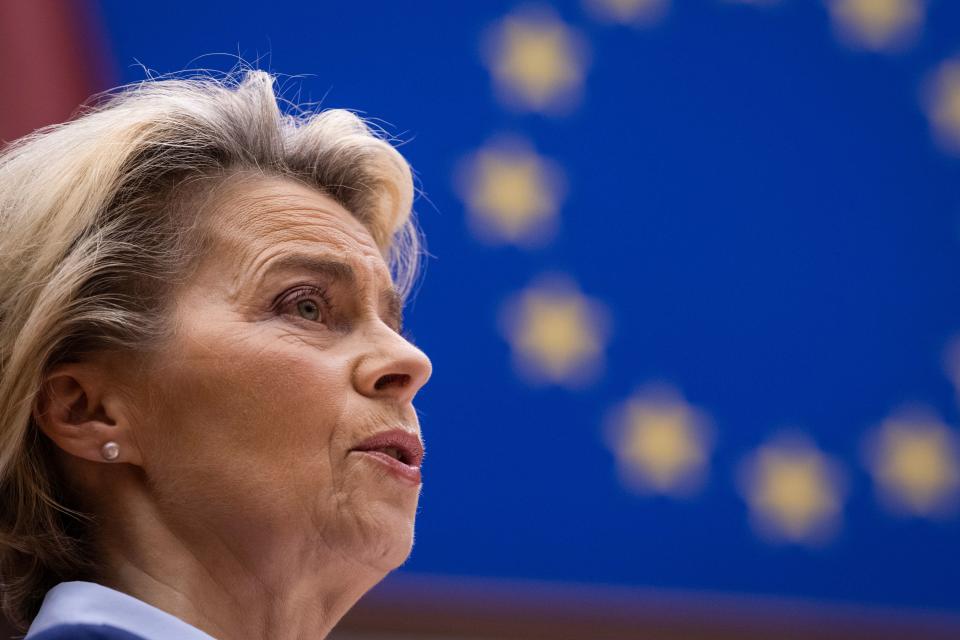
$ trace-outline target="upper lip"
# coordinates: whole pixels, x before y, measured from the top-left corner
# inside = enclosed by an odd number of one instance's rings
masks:
[[[365,451],[376,450],[391,447],[396,448],[401,454],[402,462],[413,467],[419,467],[424,455],[424,448],[418,436],[403,429],[399,428],[378,433],[363,441],[352,449],[352,451]]]

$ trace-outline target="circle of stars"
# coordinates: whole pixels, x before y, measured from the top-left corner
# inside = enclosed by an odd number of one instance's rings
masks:
[[[504,302],[498,316],[500,332],[510,345],[515,371],[531,384],[554,384],[577,390],[599,379],[612,322],[604,303],[582,294],[571,275],[545,274]],[[557,234],[566,190],[565,173],[557,162],[536,152],[532,142],[518,136],[498,136],[462,159],[455,173],[456,190],[465,204],[473,236],[489,244],[509,244],[528,249],[549,243]],[[603,433],[623,485],[639,493],[681,497],[693,495],[706,478],[715,432],[708,414],[686,402],[679,390],[663,383],[642,387],[607,414]],[[807,435],[792,431],[775,436],[741,460],[736,480],[757,534],[772,541],[820,545],[839,529],[846,492],[846,475],[838,461],[818,449]],[[582,32],[561,19],[555,10],[544,4],[524,4],[490,26],[481,38],[480,52],[500,104],[511,110],[553,116],[568,114],[579,104],[592,56]],[[960,438],[932,413],[897,411],[864,438],[864,459],[881,502],[897,514],[937,518],[954,512],[960,492]],[[823,0],[836,39],[850,48],[871,53],[896,53],[908,47],[920,36],[926,17],[926,0]],[[921,99],[934,138],[944,151],[960,154],[960,60],[946,60],[925,78]],[[669,11],[670,0],[582,0],[584,10],[600,23],[650,27],[662,21]],[[947,351],[947,371],[960,393],[960,337]],[[720,0],[729,4],[775,6],[780,0]]]

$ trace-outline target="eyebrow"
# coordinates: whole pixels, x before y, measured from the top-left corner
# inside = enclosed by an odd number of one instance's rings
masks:
[[[354,270],[350,265],[335,258],[296,253],[284,255],[269,263],[263,279],[272,273],[279,271],[305,271],[343,283],[351,287],[356,287],[357,277]],[[393,286],[380,292],[380,304],[385,307],[388,320],[392,321],[399,333],[403,327],[402,314],[403,304],[401,296]]]

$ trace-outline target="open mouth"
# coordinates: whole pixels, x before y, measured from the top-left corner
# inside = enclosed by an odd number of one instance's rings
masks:
[[[420,471],[420,464],[423,460],[423,446],[417,436],[403,429],[395,429],[391,431],[385,431],[365,440],[351,450],[372,455],[393,467],[404,475],[419,481]]]
[[[407,465],[411,465],[412,456],[405,450],[395,447],[387,447],[380,449],[375,449],[390,456]]]

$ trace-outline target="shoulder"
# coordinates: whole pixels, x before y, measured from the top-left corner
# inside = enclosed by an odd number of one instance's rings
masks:
[[[28,640],[144,640],[143,638],[128,631],[104,624],[60,624],[30,636]]]

